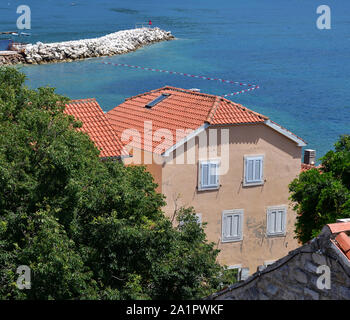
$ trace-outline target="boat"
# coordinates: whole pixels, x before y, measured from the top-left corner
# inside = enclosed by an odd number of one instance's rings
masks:
[[[31,36],[31,34],[29,33],[24,32],[8,31],[0,31],[0,52],[9,52],[13,51],[16,52],[20,52],[24,50],[24,48],[27,44],[27,43],[20,41],[17,40],[15,41],[11,38],[8,36],[14,36],[18,37],[23,36]],[[3,38],[2,36],[7,36]]]

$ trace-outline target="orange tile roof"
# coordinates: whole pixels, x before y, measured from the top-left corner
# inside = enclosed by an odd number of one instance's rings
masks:
[[[338,247],[340,251],[344,253],[344,254],[350,261],[350,236],[349,238],[348,234],[350,231],[350,222],[336,222],[338,223],[328,224],[327,226],[332,234],[336,234],[335,240],[331,241]]]
[[[321,170],[322,166],[320,165],[316,166],[313,164],[309,164],[301,163],[301,172],[304,172],[314,168],[320,170]]]
[[[167,86],[162,88],[154,90],[126,99],[122,104],[107,112],[107,117],[113,128],[120,138],[124,130],[129,129],[136,129],[141,135],[141,141],[130,142],[133,146],[137,147],[137,143],[141,143],[141,149],[160,154],[188,135],[184,130],[195,130],[205,124],[218,125],[235,124],[262,123],[268,119],[268,118],[238,104],[224,98],[213,95]],[[160,137],[164,135],[163,139],[158,143],[152,142],[152,137],[144,137],[144,129],[145,121],[151,121],[153,134],[160,129],[167,130],[167,132],[161,132]],[[152,108],[147,108],[144,106],[162,94],[171,94]],[[183,132],[178,132],[176,136],[177,130],[183,130]],[[156,147],[161,144],[162,148]]]
[[[339,222],[330,224],[327,225],[330,230],[332,234],[338,233],[346,231],[350,231],[350,222]]]
[[[313,168],[315,168],[317,167],[313,164],[311,164],[301,163],[301,172],[304,172],[309,170]]]
[[[338,245],[345,255],[350,259],[350,239],[347,235],[346,233],[342,232],[340,233],[339,233],[335,239]]]
[[[115,134],[103,111],[96,100],[97,99],[83,99],[79,100],[72,100],[67,104],[64,112],[75,117],[75,118],[83,123],[82,127],[76,130],[87,133],[96,146],[100,151],[100,157],[104,158],[109,157],[122,157],[127,155],[120,140]]]

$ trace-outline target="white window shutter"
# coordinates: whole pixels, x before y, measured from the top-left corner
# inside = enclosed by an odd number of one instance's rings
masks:
[[[286,232],[287,216],[287,209],[285,209],[283,215],[283,232]]]
[[[267,213],[267,231],[268,235],[280,235],[285,233],[286,229],[286,208],[284,207],[271,207],[273,208],[268,208]]]
[[[246,177],[246,181],[249,182],[253,181],[254,173],[254,160],[249,160],[248,158],[247,163],[247,168]]]
[[[263,184],[263,169],[264,157],[262,156],[245,156],[245,160],[244,179],[244,185],[248,185]]]
[[[276,213],[276,232],[283,233],[285,229],[285,222],[284,224],[285,216],[285,211],[283,210],[277,210]]]
[[[271,214],[271,229],[272,233],[276,233],[278,231],[277,226],[277,219],[278,221],[277,213],[276,211],[272,211]]]
[[[256,159],[254,162],[254,181],[261,181],[262,161],[262,159]]]
[[[215,189],[219,187],[219,166],[220,162],[217,160],[210,160],[208,161],[200,161],[200,167],[199,165],[200,171],[200,189],[204,190],[207,189]]]
[[[268,233],[270,234],[274,234],[276,232],[275,227],[276,221],[275,223],[276,219],[276,212],[272,210],[271,210],[268,215]]]
[[[227,223],[227,227],[228,233],[227,231],[227,236],[231,238],[232,237],[234,236],[233,231],[234,225],[233,227],[233,222],[234,218],[233,215],[228,215],[227,220],[228,220]]]
[[[212,185],[217,185],[217,177],[218,179],[217,171],[217,167],[218,167],[217,163],[212,163],[208,164],[210,165],[210,177],[209,184]]]
[[[233,232],[232,236],[237,237],[239,236],[239,232],[240,216],[238,215],[234,215],[233,218],[233,225],[232,223]]]
[[[222,227],[222,238],[225,239],[228,237],[227,226],[228,226],[228,222],[227,215],[224,214],[223,216]]]
[[[222,241],[224,242],[237,241],[242,240],[242,235],[243,235],[242,231],[243,219],[243,210],[226,210],[223,212],[222,221]]]
[[[206,187],[208,186],[209,178],[209,164],[205,163],[202,163],[201,166],[201,185],[202,187]]]
[[[279,211],[280,219],[281,219],[280,221],[281,229],[280,227],[280,232],[283,233],[285,232],[285,224],[286,214],[286,210],[281,210]]]

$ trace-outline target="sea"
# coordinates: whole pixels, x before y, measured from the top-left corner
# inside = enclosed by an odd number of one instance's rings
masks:
[[[57,92],[73,99],[96,98],[105,112],[124,102],[125,98],[167,85],[184,88],[197,88],[206,93],[221,95],[239,91],[248,87],[209,80],[107,65],[100,62],[122,63],[229,80],[258,85],[259,89],[228,97],[232,100],[265,115],[304,139],[308,143],[307,148],[315,149],[318,159],[331,149],[341,134],[350,134],[350,1],[344,0],[172,0],[23,0],[17,1],[0,0],[0,31],[22,31],[31,35],[17,37],[13,40],[32,43],[64,41],[99,37],[116,31],[135,28],[152,20],[152,26],[172,32],[176,40],[157,43],[127,54],[103,58],[96,58],[74,62],[19,67],[27,76],[26,84],[32,88],[47,86],[55,87]],[[17,30],[17,20],[21,14],[16,11],[20,5],[27,5],[31,12],[31,30]],[[323,12],[317,9],[322,5],[329,6],[330,29],[318,29],[317,20],[322,20]]]

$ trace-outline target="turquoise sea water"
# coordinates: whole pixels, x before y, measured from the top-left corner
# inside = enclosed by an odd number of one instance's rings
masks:
[[[103,65],[100,61],[106,61],[151,67],[257,84],[261,89],[230,98],[235,101],[264,114],[306,140],[309,148],[316,149],[318,158],[331,148],[340,134],[350,133],[350,2],[345,0],[219,0],[215,1],[201,0],[179,0],[173,1],[147,0],[68,0],[23,0],[19,1],[3,0],[0,5],[0,31],[16,30],[16,7],[21,4],[29,5],[32,12],[32,24],[31,37],[22,40],[33,42],[51,42],[96,37],[120,30],[134,28],[135,24],[152,20],[153,24],[174,34],[178,40],[155,44],[125,55],[74,62],[35,66],[28,66],[21,68],[28,76],[27,84],[32,88],[48,85],[56,87],[58,92],[75,99],[95,97],[106,112],[122,102],[125,98],[166,85],[188,88],[199,88],[204,92],[220,95],[237,91],[243,88],[217,82]],[[316,29],[317,7],[326,3],[331,8],[332,30]]]

